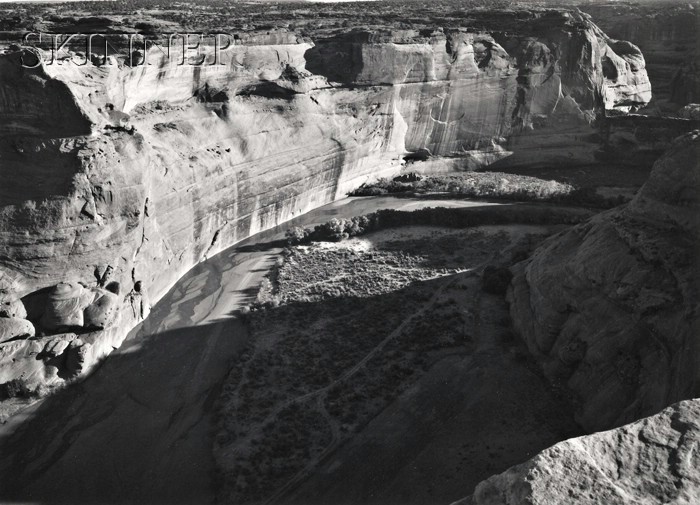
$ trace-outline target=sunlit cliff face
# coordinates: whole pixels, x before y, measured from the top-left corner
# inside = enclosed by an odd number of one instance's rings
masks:
[[[5,182],[0,189],[0,282],[9,297],[22,296],[63,281],[91,281],[95,270],[111,266],[125,293],[139,281],[154,302],[195,263],[249,236],[341,197],[365,181],[399,173],[404,155],[419,150],[457,160],[464,170],[503,160],[516,164],[591,163],[593,148],[581,138],[591,131],[590,123],[606,109],[630,110],[648,101],[650,92],[642,55],[632,44],[609,41],[585,16],[545,11],[522,25],[523,33],[434,29],[433,33],[403,32],[352,32],[311,42],[283,32],[257,36],[219,52],[216,66],[209,52],[203,65],[183,65],[159,52],[143,54],[148,64],[129,66],[117,58],[109,58],[104,65],[43,64],[31,70],[18,65],[19,52],[0,55],[0,171]]]

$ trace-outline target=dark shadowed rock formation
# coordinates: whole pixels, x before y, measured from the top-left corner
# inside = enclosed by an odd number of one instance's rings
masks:
[[[510,505],[575,503],[581,505],[618,505],[671,503],[689,505],[700,502],[700,453],[697,448],[700,443],[700,400],[688,400],[676,404],[655,415],[613,430],[567,440],[545,450],[530,460],[482,482],[475,489],[473,495],[452,505]]]
[[[588,222],[549,239],[526,261],[514,266],[514,278],[508,295],[514,325],[550,379],[563,384],[571,391],[578,408],[577,419],[588,430],[605,429],[649,415],[674,402],[700,395],[700,319],[698,311],[700,267],[697,245],[700,239],[700,136],[697,131],[678,139],[673,149],[656,162],[650,178],[630,204],[598,215]]]
[[[692,104],[681,109],[673,116],[662,117],[642,114],[630,114],[619,116],[607,116],[602,123],[603,148],[597,152],[600,160],[637,167],[651,166],[662,154],[672,147],[676,138],[690,131],[700,128],[700,117],[694,113],[694,108]]]
[[[251,235],[338,198],[367,180],[399,173],[403,156],[417,151],[464,160],[471,167],[506,158],[514,163],[592,163],[591,123],[606,110],[629,111],[644,105],[651,97],[642,54],[633,44],[611,40],[579,12],[533,10],[507,12],[476,11],[462,29],[352,31],[312,42],[285,31],[248,34],[220,53],[216,63],[209,47],[202,66],[178,65],[184,56],[174,49],[169,60],[158,48],[143,54],[143,66],[122,56],[110,56],[104,65],[62,63],[22,69],[20,58],[30,65],[37,60],[32,50],[14,50],[0,56],[0,268],[0,286],[10,286],[9,299],[23,299],[42,338],[57,333],[80,333],[70,346],[93,346],[81,355],[84,363],[120,345],[127,328],[149,311],[144,295],[156,302],[192,265]],[[0,383],[11,379],[15,369],[32,376],[61,378],[69,357],[59,363],[33,359],[39,341],[15,341],[0,345]],[[113,293],[100,273],[108,269],[123,293]],[[10,339],[25,331],[5,322]],[[51,344],[47,357],[59,349]]]

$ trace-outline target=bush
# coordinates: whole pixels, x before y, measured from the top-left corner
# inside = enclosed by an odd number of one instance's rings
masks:
[[[377,212],[368,215],[358,216],[347,219],[340,219],[334,218],[327,222],[316,226],[313,230],[296,227],[289,229],[286,233],[287,240],[290,245],[294,245],[312,242],[312,241],[323,242],[338,242],[348,238],[361,235],[378,228],[378,214]]]
[[[387,194],[401,195],[437,193],[447,193],[463,198],[475,198],[498,199],[514,201],[547,202],[565,203],[590,207],[610,208],[624,203],[629,199],[623,196],[606,197],[597,193],[595,188],[589,187],[576,188],[569,184],[551,180],[546,180],[528,176],[495,172],[468,172],[460,174],[450,174],[426,176],[411,173],[396,177],[392,180],[382,179],[363,185],[351,192],[349,196],[373,196]]]
[[[341,220],[334,218],[328,222],[303,231],[303,243],[316,242],[337,242],[350,237],[358,236],[377,230],[405,226],[438,226],[454,228],[466,228],[485,225],[514,224],[576,224],[590,218],[593,213],[588,210],[579,209],[575,210],[538,205],[521,205],[516,208],[505,207],[461,208],[430,207],[411,211],[384,209],[365,215]],[[302,237],[302,232],[292,229],[287,232],[288,237]]]
[[[370,196],[383,193],[398,194],[450,193],[461,197],[499,199],[527,201],[558,201],[568,198],[574,188],[568,184],[526,176],[494,172],[466,172],[468,173],[425,176],[414,173],[405,174],[392,180],[380,179],[372,183],[363,185],[350,194],[354,196]]]
[[[385,195],[389,192],[386,188],[373,186],[364,186],[364,185],[350,193],[350,196],[378,196]]]
[[[27,398],[32,395],[32,391],[28,387],[25,380],[21,379],[15,379],[0,385],[0,400],[5,400],[18,397],[23,398]]]
[[[323,224],[316,226],[314,230],[314,235],[319,237],[315,240],[336,241],[340,241],[349,236],[349,234],[345,232],[346,224],[347,219],[340,220],[336,218],[332,218],[331,220]]]
[[[296,245],[307,242],[309,237],[309,230],[298,226],[288,229],[285,235],[288,245]]]

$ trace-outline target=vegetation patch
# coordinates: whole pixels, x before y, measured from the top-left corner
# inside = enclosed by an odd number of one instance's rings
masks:
[[[372,183],[364,184],[352,192],[349,196],[376,196],[390,194],[398,196],[412,196],[446,194],[452,197],[533,202],[554,202],[608,208],[623,204],[627,199],[621,195],[607,196],[597,193],[594,187],[577,188],[568,183],[517,174],[497,172],[464,172],[456,174],[445,174],[426,176],[415,174],[402,175],[391,179],[384,178]]]
[[[530,249],[552,230],[540,228],[537,233],[525,232],[516,237],[503,229],[452,230],[445,228],[412,227],[386,231],[336,243],[318,243],[289,247],[260,290],[257,301],[247,315],[252,337],[250,346],[232,368],[221,393],[215,455],[223,484],[219,500],[228,503],[253,503],[279,497],[309,476],[316,465],[359,431],[421,377],[444,355],[466,355],[474,351],[475,302],[481,295],[480,277],[484,266],[501,257],[507,261],[524,249]]]
[[[523,224],[538,225],[577,224],[594,215],[591,211],[579,208],[570,208],[558,206],[521,204],[513,207],[503,206],[489,206],[470,208],[460,208],[432,207],[409,211],[390,209],[383,209],[366,215],[343,219],[334,218],[313,228],[294,227],[289,229],[286,234],[289,245],[307,244],[313,242],[338,242],[351,237],[359,236],[378,230],[409,226],[438,226],[454,228],[468,228],[486,225]]]
[[[5,400],[15,398],[29,398],[36,395],[35,391],[29,388],[25,380],[18,379],[14,379],[10,381],[0,384],[0,400]]]

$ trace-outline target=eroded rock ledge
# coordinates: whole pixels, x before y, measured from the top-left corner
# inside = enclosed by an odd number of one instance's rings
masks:
[[[26,303],[29,319],[15,315],[2,322],[5,342],[0,344],[0,384],[16,379],[29,381],[30,389],[65,381],[69,359],[55,359],[91,340],[92,351],[85,353],[81,373],[123,341],[126,331],[148,311],[141,297],[146,291],[155,302],[194,264],[245,238],[340,197],[367,180],[400,172],[403,156],[416,151],[458,159],[463,170],[506,158],[513,164],[593,162],[594,145],[586,139],[595,118],[606,110],[630,111],[646,103],[651,96],[642,54],[633,44],[608,39],[586,16],[576,12],[534,10],[502,13],[475,13],[463,29],[393,32],[355,31],[311,42],[287,33],[252,35],[222,53],[223,65],[177,66],[160,54],[147,54],[152,65],[128,66],[116,59],[99,65],[43,65],[31,70],[20,68],[18,58],[32,56],[25,50],[0,54],[0,289],[10,304]],[[90,306],[109,302],[115,312],[100,330],[75,323],[60,328],[50,325],[55,297],[83,289],[89,292],[63,304],[85,318]],[[110,268],[119,293],[106,290],[96,273]]]

